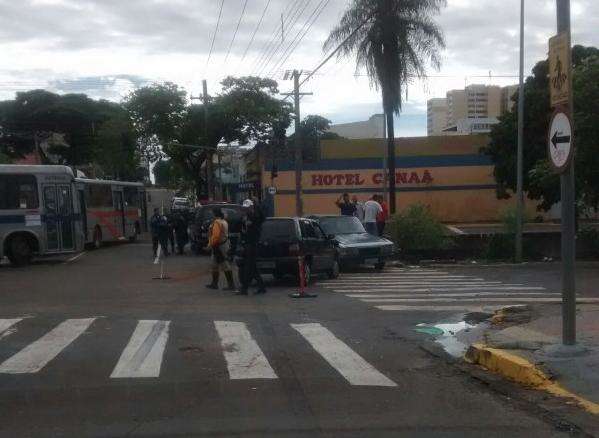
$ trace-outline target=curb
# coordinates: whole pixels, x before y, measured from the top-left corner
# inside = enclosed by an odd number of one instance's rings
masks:
[[[588,412],[595,415],[599,415],[599,405],[567,390],[554,381],[536,366],[522,357],[504,350],[489,347],[482,344],[472,344],[469,348],[464,358],[467,362],[481,366],[494,373],[501,375],[506,378],[527,387],[544,391],[559,397],[571,399],[581,407]]]

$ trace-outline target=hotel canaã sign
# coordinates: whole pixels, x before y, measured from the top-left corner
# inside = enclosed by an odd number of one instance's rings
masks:
[[[384,181],[384,176],[382,172],[372,174],[354,173],[323,173],[311,175],[311,186],[346,186],[381,185]],[[429,184],[433,182],[433,177],[428,169],[423,171],[401,172],[396,172],[396,184]]]

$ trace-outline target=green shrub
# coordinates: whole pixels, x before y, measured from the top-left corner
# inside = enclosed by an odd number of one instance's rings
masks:
[[[593,228],[587,227],[583,227],[578,231],[577,235],[577,239],[580,244],[584,246],[588,255],[595,257],[599,257],[599,231]]]
[[[393,216],[390,222],[390,231],[391,237],[400,250],[404,252],[428,250],[440,250],[448,248],[451,242],[445,231],[445,227],[440,223],[427,206],[420,204],[413,204],[404,211]]]
[[[502,213],[501,218],[503,226],[503,231],[490,236],[483,254],[484,258],[493,260],[500,259],[515,259],[515,240],[517,228],[517,208],[508,208]],[[525,224],[528,220],[525,214],[523,218],[523,224]],[[527,253],[527,246],[523,244],[523,252]]]

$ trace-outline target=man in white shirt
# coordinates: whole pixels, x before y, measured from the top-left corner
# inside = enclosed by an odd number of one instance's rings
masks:
[[[375,195],[364,204],[364,226],[367,232],[373,235],[378,235],[378,233],[376,221],[377,215],[383,211],[381,206],[375,199],[376,195]]]

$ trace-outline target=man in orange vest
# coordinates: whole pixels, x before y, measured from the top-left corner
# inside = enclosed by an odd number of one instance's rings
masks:
[[[223,290],[234,291],[235,287],[232,270],[227,258],[230,246],[228,235],[228,223],[225,221],[223,211],[219,208],[213,208],[214,219],[209,228],[208,234],[209,238],[208,245],[205,250],[211,250],[212,254],[212,283],[206,285],[207,288],[214,289],[218,289],[220,271],[224,272],[227,282],[227,287]]]

